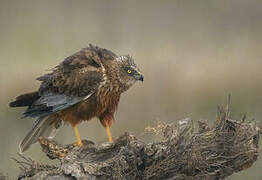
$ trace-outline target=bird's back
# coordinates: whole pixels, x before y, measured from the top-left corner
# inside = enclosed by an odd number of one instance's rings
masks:
[[[26,106],[28,107],[24,114],[25,117],[39,117],[44,116],[60,111],[78,103],[83,100],[89,97],[97,91],[100,84],[103,80],[104,73],[103,70],[103,63],[106,63],[106,61],[112,61],[116,56],[115,54],[108,50],[97,47],[98,46],[89,45],[89,47],[83,49],[73,55],[68,57],[52,70],[52,72],[46,74],[36,79],[42,82],[38,91],[32,93],[28,93],[18,96],[15,101],[10,103],[10,107],[19,107]]]

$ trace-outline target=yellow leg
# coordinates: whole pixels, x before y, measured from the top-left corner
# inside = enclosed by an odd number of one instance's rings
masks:
[[[106,131],[108,136],[109,142],[113,142],[111,133],[110,128],[109,126],[106,126]]]
[[[81,146],[79,147],[83,146],[80,136],[80,135],[77,125],[73,126],[73,127],[77,140],[76,145]]]

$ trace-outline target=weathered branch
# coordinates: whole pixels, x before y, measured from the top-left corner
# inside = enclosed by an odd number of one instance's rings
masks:
[[[217,120],[212,128],[205,122],[198,122],[199,126],[198,131],[193,132],[193,123],[191,119],[185,119],[175,124],[160,124],[155,128],[147,128],[161,135],[161,140],[154,142],[146,143],[127,133],[117,139],[112,144],[106,143],[107,144],[96,145],[89,141],[84,141],[84,146],[80,148],[69,145],[63,146],[58,144],[54,141],[43,139],[39,140],[43,150],[48,157],[52,159],[58,159],[62,164],[58,166],[53,166],[40,164],[28,158],[21,156],[22,160],[17,161],[20,165],[22,172],[19,178],[24,179],[31,176],[31,179],[119,179],[182,179],[222,179],[236,172],[249,168],[257,160],[258,152],[259,129],[254,122],[245,122],[245,116],[239,121],[233,120],[229,118],[229,108],[224,109],[218,106]]]

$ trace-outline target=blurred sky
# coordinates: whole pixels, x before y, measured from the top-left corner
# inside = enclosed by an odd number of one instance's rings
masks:
[[[154,125],[158,121],[173,122],[189,116],[195,120],[206,119],[212,122],[215,118],[216,104],[224,104],[228,93],[232,93],[232,112],[233,118],[239,118],[242,111],[248,114],[248,119],[255,119],[261,123],[262,89],[262,0],[181,0],[141,1],[137,0],[127,1],[110,1],[106,0],[96,1],[80,0],[76,1],[64,0],[26,0],[22,1],[0,0],[0,125],[0,172],[5,172],[11,177],[15,177],[19,172],[18,166],[9,158],[16,156],[19,142],[31,127],[33,119],[20,119],[20,115],[24,109],[10,109],[7,104],[21,93],[29,92],[38,89],[39,83],[35,79],[59,63],[65,58],[91,43],[107,48],[118,54],[129,54],[133,56],[145,76],[145,83],[138,83],[122,96],[115,122],[111,131],[115,138],[127,130],[138,136],[143,135],[144,128],[149,125]],[[83,138],[87,138],[99,143],[107,140],[105,131],[97,119],[81,124],[80,132]],[[262,179],[262,162],[260,158],[251,168],[228,178],[232,180],[247,179],[258,180]],[[73,132],[70,127],[65,126],[59,133],[57,139],[62,143],[69,143],[75,140]],[[38,145],[35,145],[25,154],[43,162],[47,161]]]

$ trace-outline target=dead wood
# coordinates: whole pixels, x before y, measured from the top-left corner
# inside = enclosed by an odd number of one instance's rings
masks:
[[[206,179],[215,180],[222,179],[244,169],[251,167],[258,157],[258,145],[260,130],[254,121],[250,122],[245,122],[245,116],[240,120],[232,120],[230,117],[229,108],[218,107],[217,119],[212,128],[205,122],[198,122],[199,127],[197,131],[194,131],[192,119],[185,119],[180,121],[176,124],[160,124],[154,128],[146,128],[162,136],[160,140],[150,143],[146,143],[130,134],[126,133],[117,139],[111,144],[108,143],[97,145],[92,142],[85,140],[83,148],[74,147],[73,144],[64,146],[56,142],[45,139],[39,139],[43,152],[51,159],[56,159],[60,161],[60,166],[43,165],[21,155],[16,161],[20,166],[22,172],[18,179],[62,179],[66,180],[77,179],[124,179],[128,180],[139,179],[174,179],[178,180],[189,179]]]

